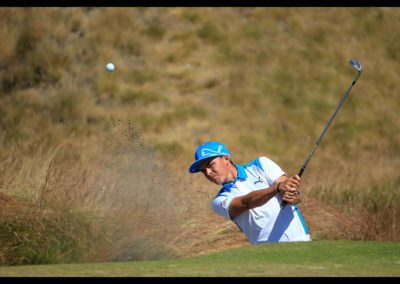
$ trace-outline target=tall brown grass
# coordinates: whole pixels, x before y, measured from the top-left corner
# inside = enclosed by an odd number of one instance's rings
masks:
[[[185,201],[185,206],[181,206],[184,183],[176,184],[170,170],[157,159],[157,154],[151,145],[147,145],[133,128],[123,128],[117,122],[113,128],[114,132],[101,143],[92,142],[85,145],[75,145],[67,142],[50,149],[41,149],[30,157],[19,151],[17,145],[2,163],[2,167],[9,172],[2,181],[2,232],[7,231],[7,235],[2,235],[2,264],[25,263],[116,260],[134,260],[180,256],[185,248],[179,248],[179,236],[186,221],[184,217],[190,213],[190,200]],[[11,243],[13,235],[24,234],[25,242]],[[54,250],[49,252],[53,247],[47,244],[47,238],[52,238]],[[72,243],[69,251],[64,247],[66,240]],[[36,257],[31,256],[30,250],[35,250]]]

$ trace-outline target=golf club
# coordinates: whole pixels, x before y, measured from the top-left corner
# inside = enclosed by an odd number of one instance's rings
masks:
[[[351,66],[352,66],[357,70],[357,74],[353,80],[351,85],[347,91],[344,95],[332,116],[331,117],[318,139],[313,148],[304,162],[298,174],[301,177],[303,173],[307,166],[307,165],[319,144],[321,140],[337,113],[349,94],[352,88],[355,84],[360,76],[362,72],[362,67],[359,61],[355,59],[351,59],[349,62]],[[282,201],[280,206],[282,209],[286,206],[286,202]]]

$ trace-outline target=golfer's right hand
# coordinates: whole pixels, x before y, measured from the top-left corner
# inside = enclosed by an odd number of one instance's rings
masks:
[[[290,177],[284,182],[280,186],[280,191],[282,194],[282,199],[288,204],[296,204],[301,202],[300,194],[299,191],[301,179],[298,175],[293,175],[295,176]]]

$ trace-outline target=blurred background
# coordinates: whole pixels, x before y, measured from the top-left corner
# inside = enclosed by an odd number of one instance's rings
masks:
[[[158,8],[112,7],[90,8],[2,8],[0,12],[0,169],[0,261],[2,265],[159,259],[205,254],[233,247],[250,245],[235,225],[212,212],[211,201],[220,188],[205,180],[201,174],[192,175],[187,172],[198,145],[209,140],[220,141],[228,147],[235,163],[244,164],[260,156],[267,156],[276,162],[290,175],[297,173],[355,75],[355,71],[348,63],[351,58],[359,59],[365,70],[325,135],[302,177],[303,202],[299,206],[314,240],[335,239],[399,241],[400,237],[400,123],[400,99],[398,81],[400,70],[400,8],[228,8]],[[105,65],[109,62],[115,63],[115,72],[106,72]]]

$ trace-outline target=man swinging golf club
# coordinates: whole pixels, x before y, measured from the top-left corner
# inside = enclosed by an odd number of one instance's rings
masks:
[[[306,225],[297,206],[287,206],[282,210],[279,204],[283,201],[290,205],[297,205],[301,200],[299,192],[300,179],[298,175],[287,177],[285,172],[275,163],[267,157],[260,157],[244,165],[234,164],[231,159],[231,155],[227,148],[220,142],[210,141],[199,146],[195,154],[195,160],[188,170],[192,173],[202,172],[209,181],[218,185],[222,185],[222,188],[212,201],[212,208],[216,213],[234,222],[247,237],[250,243],[255,244],[270,242],[301,241],[310,241],[311,239]]]
[[[252,244],[271,242],[306,241],[311,241],[311,236],[296,204],[301,202],[299,189],[302,175],[315,151],[331,123],[363,71],[360,61],[352,59],[348,62],[358,72],[316,142],[297,175],[289,177],[277,164],[267,157],[260,157],[244,165],[233,164],[229,150],[221,143],[210,141],[199,146],[195,154],[195,160],[189,168],[190,173],[202,172],[209,181],[222,186],[222,188],[212,201],[212,208],[216,213],[234,222],[245,235]]]

